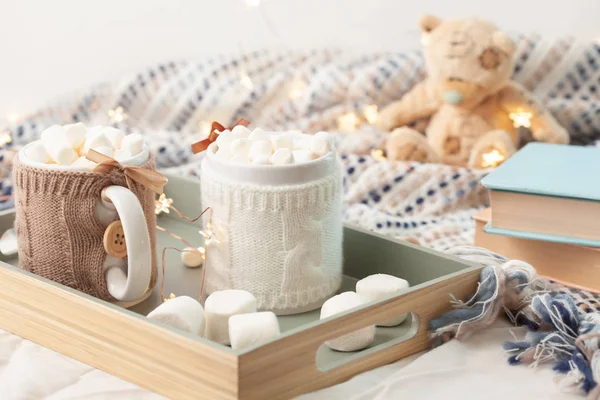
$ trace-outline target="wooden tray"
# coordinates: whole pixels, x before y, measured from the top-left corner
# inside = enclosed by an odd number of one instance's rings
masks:
[[[394,361],[428,348],[428,321],[450,309],[450,293],[462,298],[475,290],[481,267],[431,250],[348,226],[344,230],[344,281],[342,291],[353,290],[356,280],[375,273],[387,273],[407,279],[413,286],[408,292],[359,307],[319,322],[319,310],[303,314],[279,317],[283,335],[264,344],[239,351],[148,320],[143,316],[160,304],[158,285],[147,300],[127,310],[15,268],[19,260],[5,257],[0,264],[0,328],[173,399],[285,399],[344,381],[359,373]],[[323,345],[325,341],[406,312],[412,313],[401,326],[390,328],[377,328],[375,344],[364,350],[351,353],[334,352]],[[202,269],[187,269],[182,265],[177,252],[168,252],[165,292],[198,297]],[[174,200],[174,205],[188,216],[199,215],[199,183],[170,176],[166,194]],[[201,245],[198,226],[164,214],[157,219],[159,225]],[[160,254],[164,246],[183,246],[165,233],[159,232],[157,250]],[[0,233],[13,226],[14,212],[0,213]]]

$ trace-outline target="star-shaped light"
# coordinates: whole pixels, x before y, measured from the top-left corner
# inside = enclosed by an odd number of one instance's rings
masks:
[[[360,124],[360,119],[355,112],[348,112],[337,117],[337,123],[339,131],[348,133],[353,132],[357,129]]]
[[[531,120],[533,116],[533,113],[525,111],[519,108],[517,111],[509,113],[509,117],[513,122],[514,127],[517,128],[522,127],[527,128],[531,128]]]
[[[169,214],[170,212],[170,208],[173,203],[173,199],[169,198],[166,197],[165,193],[162,193],[159,198],[155,201],[155,214],[158,215],[164,212],[165,213]]]
[[[374,160],[379,161],[383,161],[387,160],[387,158],[384,154],[383,150],[381,149],[374,149],[370,153]]]
[[[127,115],[124,110],[123,106],[119,106],[114,109],[108,110],[107,114],[111,119],[114,122],[121,122],[127,119]]]
[[[204,240],[205,248],[212,244],[218,244],[220,243],[213,230],[212,229],[212,224],[210,221],[209,224],[208,222],[205,230],[198,231],[203,236]]]
[[[363,108],[363,114],[366,119],[370,124],[374,124],[377,122],[378,116],[378,106],[373,104],[372,105],[368,105]]]
[[[492,168],[497,166],[502,163],[505,159],[505,157],[500,151],[496,149],[492,149],[491,151],[482,155],[482,167],[485,168]]]
[[[163,303],[173,299],[177,297],[172,293],[162,301],[164,302]]]
[[[8,131],[4,131],[0,132],[0,146],[3,146],[12,142],[12,138],[10,132]]]

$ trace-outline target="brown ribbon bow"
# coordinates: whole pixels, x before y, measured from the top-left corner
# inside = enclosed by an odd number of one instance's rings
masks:
[[[220,133],[227,129],[233,129],[233,127],[240,125],[247,127],[251,123],[244,119],[239,119],[233,126],[229,128],[224,127],[223,125],[215,121],[212,122],[211,127],[209,134],[207,138],[195,143],[191,146],[194,154],[197,154],[201,152],[206,150],[212,143],[216,141]]]
[[[90,160],[99,164],[94,168],[94,172],[98,173],[107,174],[116,169],[123,171],[126,179],[127,186],[131,189],[131,181],[135,181],[158,194],[163,194],[163,188],[169,180],[157,171],[146,168],[122,165],[114,159],[92,149],[90,149],[85,157]]]

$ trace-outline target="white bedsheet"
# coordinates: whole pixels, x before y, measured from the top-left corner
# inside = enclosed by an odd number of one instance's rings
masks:
[[[429,399],[558,399],[581,398],[581,395],[565,393],[555,382],[556,375],[548,365],[535,368],[508,365],[501,346],[503,341],[512,339],[511,331],[520,338],[524,333],[523,328],[512,328],[506,321],[499,321],[490,328],[476,334],[464,342],[452,341],[428,352],[420,353],[394,363],[362,374],[344,383],[299,397],[298,400],[323,400],[342,399],[346,400]],[[0,331],[0,399],[5,400],[74,400],[155,400],[164,398],[113,376],[71,359],[4,331]]]

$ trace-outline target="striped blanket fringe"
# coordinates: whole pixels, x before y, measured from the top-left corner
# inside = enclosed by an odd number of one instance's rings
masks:
[[[564,376],[559,380],[561,388],[581,390],[591,398],[600,399],[600,312],[592,312],[582,313],[570,295],[553,292],[551,283],[537,275],[535,269],[530,265],[519,260],[504,261],[499,256],[493,259],[487,251],[480,254],[493,264],[482,269],[477,289],[465,302],[452,298],[453,309],[430,322],[430,335],[432,346],[440,345],[454,338],[464,339],[474,332],[489,326],[503,313],[516,325],[525,326],[528,331],[523,340],[504,343],[503,347],[508,355],[508,362],[513,365],[526,364],[534,367],[542,363],[554,363],[553,369]],[[466,246],[460,246],[464,249],[451,250],[460,257]],[[476,253],[471,250],[466,258],[477,259]]]

